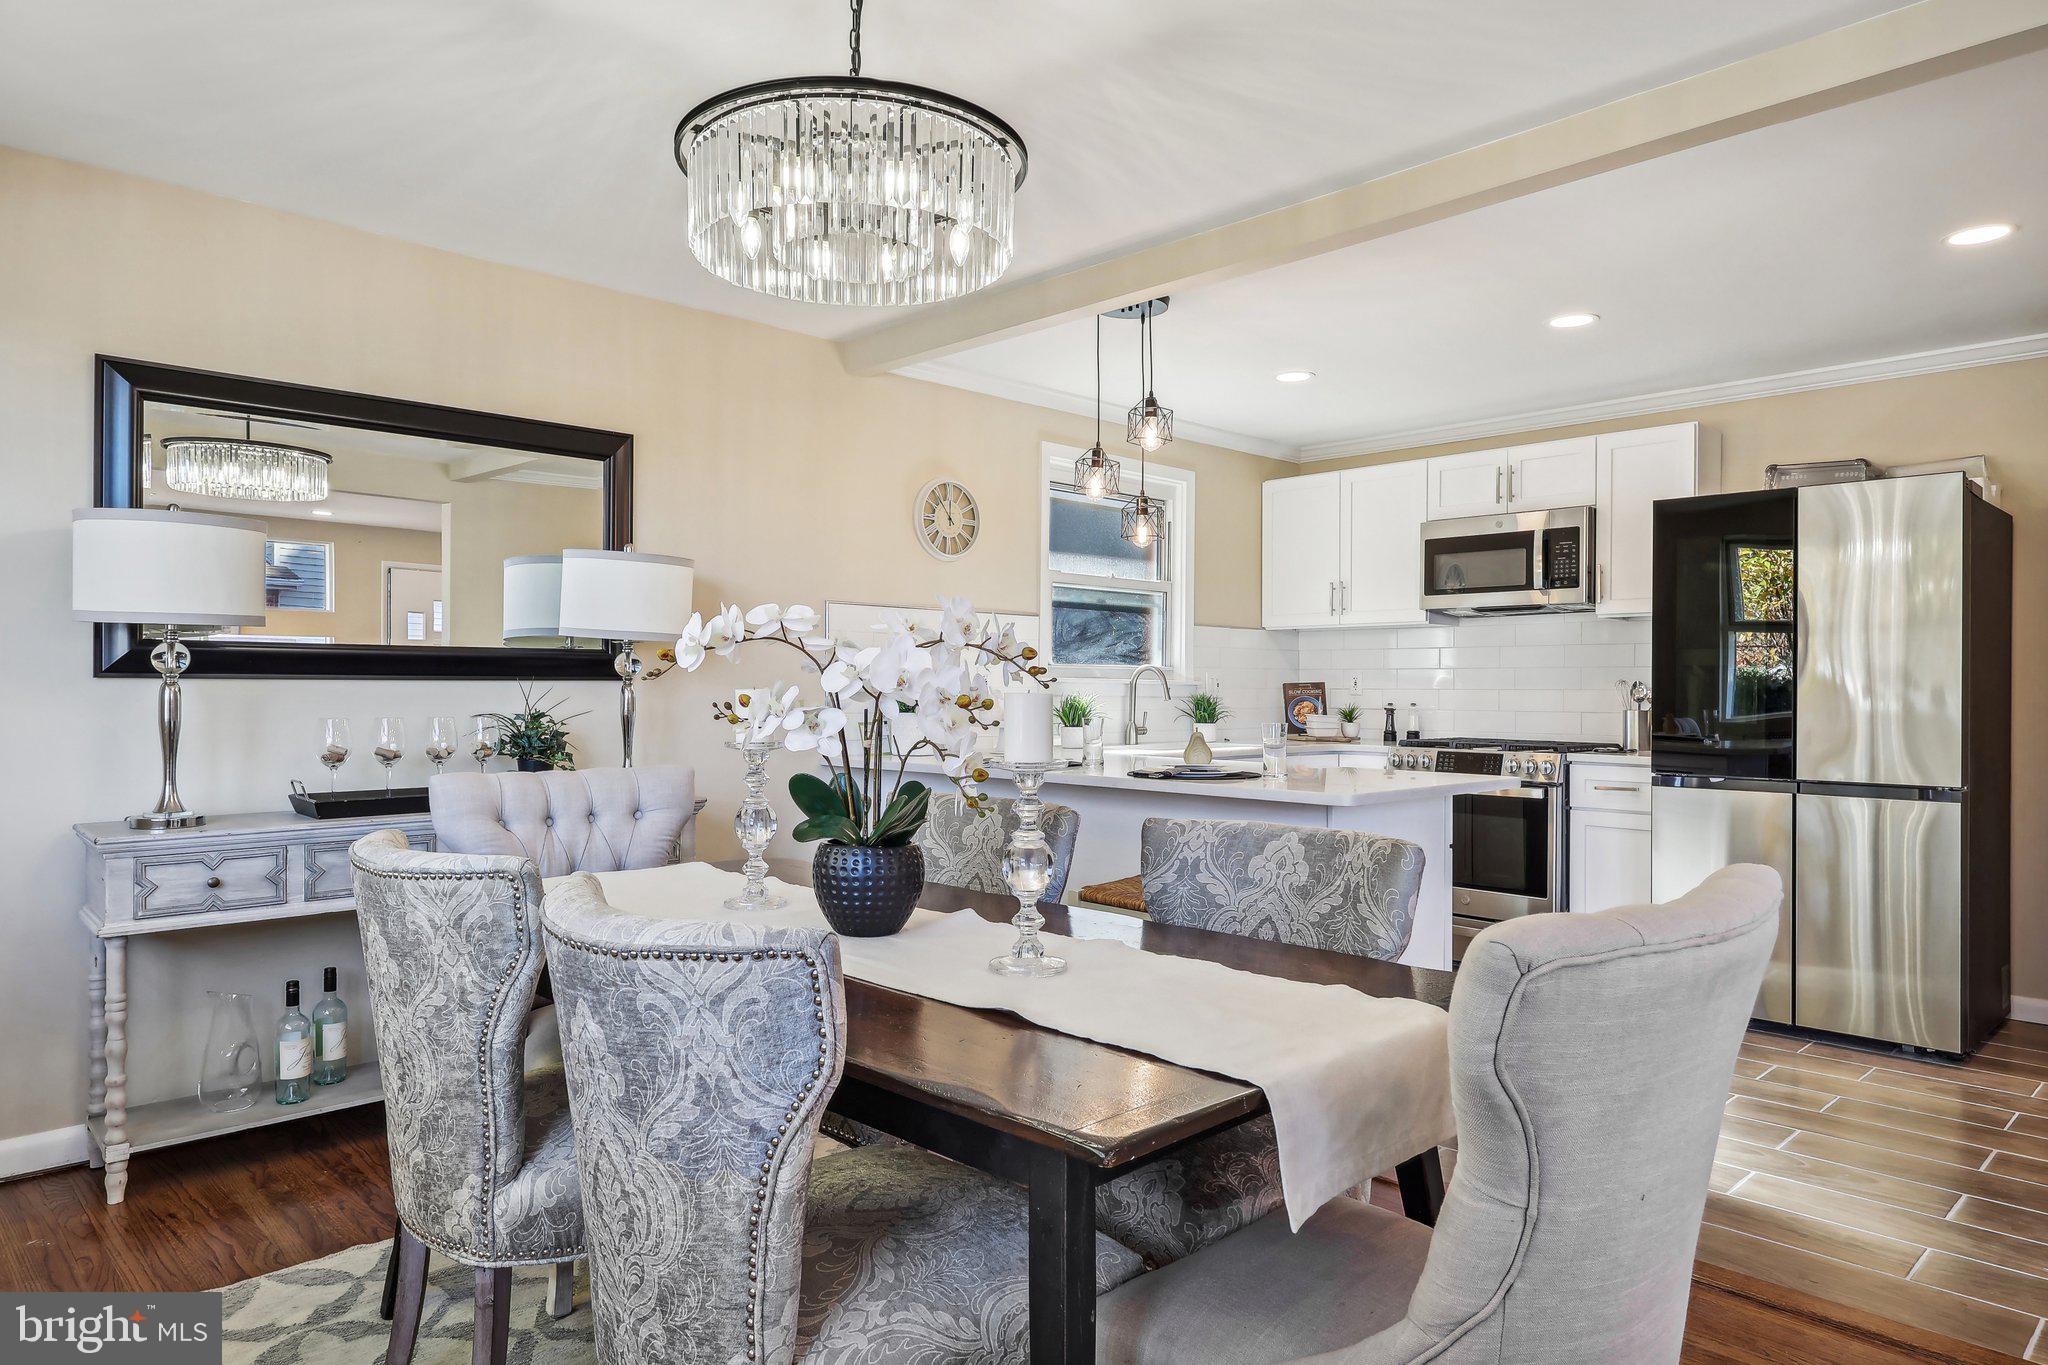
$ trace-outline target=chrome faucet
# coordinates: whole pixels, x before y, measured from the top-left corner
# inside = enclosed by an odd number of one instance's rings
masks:
[[[1132,672],[1126,683],[1126,716],[1124,730],[1124,743],[1135,746],[1148,731],[1137,709],[1137,689],[1139,680],[1147,671],[1156,674],[1161,684],[1165,699],[1171,700],[1170,684],[1164,670],[1155,665],[1148,664],[1139,667]]]

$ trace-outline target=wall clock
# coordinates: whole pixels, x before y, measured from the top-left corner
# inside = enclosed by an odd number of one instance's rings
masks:
[[[914,509],[915,529],[920,543],[928,553],[942,560],[956,559],[971,549],[978,539],[979,512],[976,500],[965,486],[954,480],[941,479],[928,482],[918,493]]]

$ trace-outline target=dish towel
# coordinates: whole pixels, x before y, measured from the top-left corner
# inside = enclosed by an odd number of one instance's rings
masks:
[[[1047,935],[1049,948],[1070,963],[1066,973],[1052,978],[1013,978],[990,973],[985,963],[1011,945],[1015,931],[972,914],[919,910],[896,936],[840,939],[844,971],[864,982],[969,1008],[1004,1010],[1044,1027],[1245,1081],[1264,1091],[1275,1123],[1286,1208],[1296,1231],[1323,1204],[1400,1162],[1451,1140],[1456,1130],[1450,1101],[1447,1014],[1419,1000],[1371,997],[1350,987],[1296,982],[1202,961],[1147,952],[1121,941]],[[721,904],[745,879],[701,862],[597,875],[609,903],[622,912],[691,920],[738,920],[772,926],[829,929],[809,888],[769,880],[788,903],[769,911],[732,912]]]

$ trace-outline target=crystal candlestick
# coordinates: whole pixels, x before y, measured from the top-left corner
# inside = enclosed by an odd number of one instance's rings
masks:
[[[1041,803],[1037,794],[1045,774],[1060,764],[1033,762],[1012,762],[999,765],[1013,776],[1020,793],[1015,805],[1019,823],[1009,842],[1003,864],[1004,877],[1020,905],[1011,922],[1019,934],[1009,951],[990,960],[989,971],[1004,975],[1043,977],[1057,975],[1067,968],[1065,959],[1047,954],[1039,932],[1045,920],[1037,907],[1049,884],[1052,857],[1040,827]]]
[[[747,883],[744,889],[724,902],[725,908],[733,910],[765,910],[786,904],[786,898],[770,893],[764,885],[768,867],[764,854],[778,829],[775,811],[763,794],[766,777],[766,760],[776,745],[764,741],[738,740],[726,746],[741,752],[746,762],[745,785],[747,794],[734,816],[734,829],[739,842],[748,856],[744,867]]]

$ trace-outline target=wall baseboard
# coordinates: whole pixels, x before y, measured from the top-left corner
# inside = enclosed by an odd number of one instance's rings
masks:
[[[2048,1024],[2048,999],[2016,995],[2012,997],[2010,1018],[2025,1022]]]
[[[86,1127],[82,1124],[0,1139],[0,1181],[87,1162],[92,1148]]]

